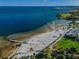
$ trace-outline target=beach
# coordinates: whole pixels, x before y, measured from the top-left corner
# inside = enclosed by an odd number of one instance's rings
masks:
[[[3,37],[5,36],[1,36],[0,39],[0,45],[1,57],[0,58],[6,58],[14,52],[12,51],[14,51],[19,47],[15,47],[17,43],[15,43],[17,42],[13,43],[10,41],[8,41],[9,39],[12,40],[14,39],[19,42],[20,40],[20,43],[24,41],[24,40],[28,40],[32,37],[43,33],[50,32],[51,30],[52,29],[48,29],[50,28],[46,25],[43,26],[33,31],[29,32],[20,33],[12,34],[8,36],[5,38]],[[6,56],[5,54],[6,52]],[[7,39],[7,40],[6,41],[6,39]],[[5,43],[6,43],[6,44],[5,45]],[[8,51],[9,51],[9,52],[8,53]],[[4,54],[4,52],[5,52],[5,53]]]

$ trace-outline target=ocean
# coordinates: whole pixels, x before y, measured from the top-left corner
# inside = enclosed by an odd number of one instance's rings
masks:
[[[33,30],[42,26],[48,23],[49,22],[53,21],[58,20],[56,16],[59,12],[60,13],[67,11],[69,11],[74,7],[64,7],[66,6],[60,7],[54,7],[56,6],[52,7],[53,6],[49,7],[44,6],[40,7],[35,7],[29,6],[31,7],[21,6],[0,6],[0,35],[7,35],[15,33],[25,32]],[[61,10],[56,9],[59,8],[64,8],[63,11]]]

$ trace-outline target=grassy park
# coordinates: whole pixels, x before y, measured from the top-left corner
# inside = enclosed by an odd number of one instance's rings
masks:
[[[72,48],[72,47],[76,48],[77,51],[79,51],[79,42],[71,40],[71,39],[66,38],[62,38],[56,45],[57,49],[61,49]]]

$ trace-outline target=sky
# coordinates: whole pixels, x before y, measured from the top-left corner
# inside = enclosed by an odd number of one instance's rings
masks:
[[[79,6],[79,0],[0,0],[0,6]]]

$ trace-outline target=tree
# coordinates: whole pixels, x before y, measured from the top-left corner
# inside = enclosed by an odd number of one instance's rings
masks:
[[[66,14],[68,13],[61,14],[57,14],[57,18],[60,19],[70,20],[73,21],[69,24],[74,28],[76,28],[76,22],[75,21],[79,19],[79,10],[75,11],[73,11],[69,13],[68,12],[69,15]],[[62,15],[63,15],[63,16],[62,17]]]
[[[36,59],[40,59],[44,58],[44,54],[45,53],[41,52],[40,53],[36,55]]]
[[[70,48],[67,50],[69,54],[70,52],[72,54],[77,52],[76,48],[72,47],[73,48]]]
[[[51,50],[49,46],[48,48],[44,49],[44,55],[48,58],[46,59],[51,59],[52,55],[51,57]]]
[[[26,59],[28,58],[24,56],[22,57],[20,58],[22,59]]]

